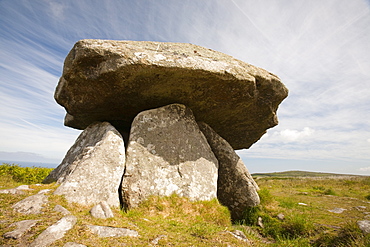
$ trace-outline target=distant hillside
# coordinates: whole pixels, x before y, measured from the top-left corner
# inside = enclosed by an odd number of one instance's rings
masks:
[[[298,171],[284,171],[284,172],[264,173],[253,173],[252,176],[255,177],[319,177],[346,176],[355,176],[357,175],[342,174],[328,173],[318,172]]]

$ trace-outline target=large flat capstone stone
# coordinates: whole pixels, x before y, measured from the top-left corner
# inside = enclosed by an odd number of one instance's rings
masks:
[[[51,172],[47,178],[45,178],[44,183],[49,183],[55,181],[61,185],[55,190],[54,194],[60,195],[64,195],[69,202],[73,202],[85,205],[94,205],[106,200],[109,206],[120,206],[119,195],[118,191],[124,170],[125,160],[125,146],[121,135],[112,125],[106,122],[98,122],[91,125],[83,131],[77,139],[74,145],[70,148],[62,162],[58,167]]]
[[[94,121],[108,121],[123,133],[128,133],[133,119],[139,112],[175,103],[182,103],[192,110],[197,120],[207,123],[235,149],[248,148],[262,136],[267,129],[277,125],[276,111],[280,102],[287,96],[288,91],[277,76],[262,69],[251,65],[219,52],[191,44],[129,41],[91,40],[81,40],[75,44],[65,60],[63,74],[56,89],[55,96],[56,101],[66,109],[67,113],[65,120],[65,125],[79,129],[84,129]]]
[[[127,148],[125,173],[122,180],[122,200],[124,208],[130,208],[138,206],[141,202],[151,195],[169,196],[174,193],[180,196],[186,197],[192,200],[209,200],[217,197],[217,174],[218,162],[211,149],[205,137],[200,130],[190,109],[180,104],[174,104],[167,106],[142,112],[134,119],[130,134],[130,140]]]

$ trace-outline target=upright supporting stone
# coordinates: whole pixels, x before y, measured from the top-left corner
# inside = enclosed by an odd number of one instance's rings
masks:
[[[173,104],[159,108],[142,112],[136,116],[132,124],[127,152],[125,173],[122,180],[122,200],[125,207],[128,208],[135,207],[150,195],[157,195],[168,196],[174,193],[195,200],[209,200],[216,197],[217,185],[217,172],[218,164],[217,160],[208,144],[207,140],[199,129],[191,110],[180,104]]]
[[[69,150],[61,164],[54,170],[50,174],[44,181],[45,183],[56,181],[61,184],[53,194],[64,195],[69,202],[75,202],[84,205],[93,205],[105,200],[111,206],[120,206],[119,195],[118,191],[124,170],[125,156],[125,149],[123,140],[120,134],[113,126],[106,122],[99,122],[91,125],[83,131],[74,144]]]
[[[259,189],[258,186],[253,179],[245,165],[228,142],[221,137],[210,127],[204,123],[199,123],[200,128],[206,137],[208,142],[217,158],[219,163],[217,197],[221,203],[229,208],[233,220],[241,219],[246,208],[249,207],[258,205],[260,201],[257,191]]]

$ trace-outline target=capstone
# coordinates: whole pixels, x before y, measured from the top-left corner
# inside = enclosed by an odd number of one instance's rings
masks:
[[[55,100],[66,109],[65,125],[79,129],[84,129],[95,121],[108,121],[123,133],[128,133],[132,122],[135,116],[144,110],[156,108],[175,103],[181,103],[190,108],[198,121],[206,122],[235,149],[249,148],[255,142],[270,128],[278,124],[276,113],[279,104],[288,95],[288,91],[277,76],[263,69],[251,65],[219,52],[192,44],[180,43],[98,40],[81,40],[76,43],[65,60],[63,72],[55,92]]]

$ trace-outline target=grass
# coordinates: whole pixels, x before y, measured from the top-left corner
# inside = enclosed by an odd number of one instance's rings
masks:
[[[53,211],[54,206],[58,204],[63,206],[72,212],[79,219],[74,228],[68,232],[64,238],[54,243],[53,246],[63,246],[66,242],[70,242],[74,241],[87,246],[121,246],[123,242],[128,246],[150,246],[151,241],[159,236],[164,235],[159,241],[159,246],[240,246],[240,241],[235,238],[226,232],[234,229],[231,224],[230,217],[228,210],[219,204],[217,200],[201,202],[192,202],[185,198],[181,198],[175,195],[168,197],[151,197],[138,208],[124,212],[115,207],[113,210],[115,217],[108,219],[96,219],[90,216],[89,212],[90,208],[68,203],[61,196],[49,195],[49,205],[44,210],[42,215],[26,216],[15,213],[9,209],[9,205],[13,204],[26,196],[12,195],[0,195],[2,198],[7,200],[9,204],[5,205],[1,202],[1,220],[7,219],[7,222],[1,221],[0,234],[13,230],[7,227],[10,223],[26,219],[40,219],[40,221],[23,240],[27,244],[33,241],[38,234],[62,217],[60,214]],[[100,238],[90,232],[85,225],[89,224],[116,227],[123,227],[138,231],[140,235],[138,238],[132,237]],[[14,246],[19,242],[16,240],[1,239],[0,244]],[[43,189],[51,185],[42,185]]]
[[[0,236],[14,228],[8,228],[11,223],[27,219],[37,219],[41,221],[19,240],[6,239],[0,238],[0,246],[15,246],[19,244],[26,246],[34,240],[41,232],[61,218],[61,214],[53,211],[54,206],[60,204],[69,210],[78,218],[78,222],[73,229],[68,232],[64,238],[54,243],[53,246],[62,246],[67,242],[76,242],[89,246],[151,246],[153,240],[159,237],[158,246],[295,246],[370,246],[370,235],[365,236],[358,227],[356,221],[365,219],[365,212],[370,210],[370,177],[351,176],[343,179],[331,176],[298,178],[294,177],[277,178],[269,176],[255,179],[261,189],[259,193],[261,200],[261,205],[246,210],[244,219],[238,222],[231,222],[229,211],[216,200],[195,202],[174,195],[167,197],[152,196],[137,208],[125,211],[113,207],[115,218],[105,219],[94,219],[89,212],[91,208],[69,203],[61,196],[49,194],[49,202],[40,215],[24,215],[11,211],[10,206],[28,196],[36,193],[42,189],[56,189],[57,185],[53,184],[43,185],[37,185],[29,183],[32,190],[23,195],[0,194]],[[90,232],[86,226],[87,224],[128,228],[139,232],[140,237],[100,238]],[[35,183],[40,183],[45,175],[42,170],[35,168],[28,168],[27,172],[36,174],[16,173],[26,175],[16,177],[13,172],[5,173],[0,173],[0,189],[15,187],[26,181],[30,182],[27,177],[40,177]],[[244,242],[233,237],[229,231],[241,230],[247,237],[250,243]],[[11,171],[18,169],[24,169],[14,165],[5,165],[5,168],[0,166],[0,171],[7,169]],[[346,209],[343,213],[339,214],[332,213],[327,210],[340,207]],[[258,218],[262,219],[263,228],[257,225]],[[278,219],[278,214],[284,214],[284,220]],[[355,208],[359,206],[366,206],[366,209]]]
[[[0,167],[0,176],[2,177],[2,181],[0,185],[1,186],[13,186],[17,184],[32,184],[41,183],[46,176],[53,170],[53,168],[33,167],[20,167],[19,165],[15,164],[11,164],[3,163]]]
[[[158,242],[158,246],[243,246],[243,243],[228,232],[237,229],[231,223],[229,211],[216,200],[194,202],[174,195],[167,197],[152,196],[137,208],[127,211],[123,211],[118,208],[113,208],[115,218],[105,219],[92,218],[89,212],[91,208],[68,202],[61,196],[49,194],[49,200],[48,205],[44,207],[42,214],[38,215],[24,215],[13,211],[10,207],[17,202],[43,189],[56,190],[57,184],[44,184],[38,185],[30,184],[31,191],[26,191],[23,195],[0,194],[0,235],[15,229],[8,226],[12,223],[27,219],[36,219],[40,221],[24,236],[18,240],[0,238],[0,246],[16,246],[19,242],[23,246],[27,246],[45,229],[64,216],[52,209],[57,205],[62,205],[78,218],[77,224],[60,240],[55,242],[52,246],[62,246],[67,242],[76,242],[89,246],[120,246],[124,243],[128,246],[150,246],[152,241],[158,237],[163,236]],[[85,225],[96,225],[127,228],[139,231],[140,237],[100,238],[90,232]],[[25,180],[15,178],[11,172],[7,174],[3,172],[0,176],[0,189],[10,188],[27,183],[30,174],[25,175]],[[36,168],[26,170],[37,177],[42,170]],[[13,164],[9,170],[23,169]],[[8,164],[4,164],[4,170],[9,168]],[[35,182],[40,183],[43,178]],[[251,239],[256,238],[254,234]]]
[[[357,221],[366,219],[366,214],[363,213],[370,210],[370,201],[367,197],[370,190],[370,177],[360,176],[338,177],[334,176],[312,177],[286,177],[283,179],[278,179],[271,177],[263,177],[256,180],[262,191],[267,189],[269,192],[268,198],[274,198],[274,200],[269,199],[269,203],[261,203],[258,215],[264,219],[264,229],[260,230],[262,234],[275,240],[276,246],[370,246],[370,235],[365,236],[359,229],[357,225]],[[337,214],[327,211],[334,208],[342,208],[346,209],[343,213]],[[282,221],[277,219],[277,214],[284,214],[286,218]],[[262,202],[265,193],[260,194]],[[358,206],[365,206],[366,209],[357,208]]]
[[[295,177],[293,178],[302,177],[310,177],[308,178],[317,177],[341,177],[345,176],[348,177],[352,177],[350,176],[357,177],[354,175],[348,175],[329,173],[318,172],[298,171],[286,171],[284,172],[264,173],[258,173],[252,174],[254,178],[255,177],[265,177],[280,178]]]

